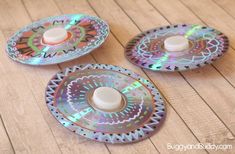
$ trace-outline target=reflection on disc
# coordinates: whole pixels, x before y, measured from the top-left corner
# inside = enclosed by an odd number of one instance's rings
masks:
[[[134,37],[127,45],[125,49],[125,54],[128,60],[132,63],[143,68],[149,69],[155,71],[179,71],[201,67],[207,64],[211,63],[221,56],[227,51],[229,44],[228,38],[220,32],[212,28],[196,25],[183,24],[181,25],[171,25],[150,30],[142,33]],[[182,42],[178,43],[180,40],[173,40],[174,38],[183,36],[189,42]],[[178,48],[183,50],[175,51],[173,50]],[[168,40],[167,44],[163,44]]]
[[[71,68],[67,68],[63,71],[56,74],[48,83],[46,91],[46,102],[50,111],[57,120],[65,127],[80,135],[92,140],[109,143],[127,143],[140,141],[152,135],[157,131],[164,120],[165,114],[165,109],[164,102],[158,91],[152,83],[136,74],[126,69],[112,65],[102,64],[88,64],[86,65],[79,65]],[[121,94],[122,99],[120,107],[117,109],[108,111],[97,108],[92,101],[93,95],[95,90],[101,87],[106,87],[113,88]]]
[[[109,28],[106,22],[97,17],[90,16],[83,14],[69,14],[67,15],[57,16],[44,19],[35,22],[23,28],[12,36],[10,38],[7,43],[7,47],[6,50],[10,58],[17,61],[25,64],[34,65],[44,65],[55,64],[71,60],[82,56],[92,51],[98,47],[104,42],[107,37],[109,33]]]

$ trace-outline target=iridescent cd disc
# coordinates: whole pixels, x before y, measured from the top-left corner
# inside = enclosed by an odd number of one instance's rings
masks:
[[[25,64],[36,65],[44,65],[55,64],[71,60],[82,56],[90,52],[98,47],[104,42],[107,37],[109,33],[109,28],[107,23],[97,17],[80,14],[66,14],[68,15],[56,16],[40,20],[33,23],[23,28],[8,39],[6,50],[10,58],[17,61]]]
[[[79,65],[71,68],[67,68],[63,71],[56,74],[49,82],[46,89],[46,103],[53,116],[65,127],[74,132],[89,139],[101,142],[112,143],[127,143],[140,141],[152,135],[157,131],[164,120],[165,116],[165,107],[163,99],[156,88],[151,82],[128,70],[120,67],[104,64],[88,64],[84,65]],[[96,101],[94,95],[97,89],[106,87],[110,88],[120,93],[122,105],[114,110],[110,111],[103,110],[95,105]],[[107,94],[104,96],[113,101],[115,98]]]
[[[149,69],[155,71],[179,71],[201,67],[207,64],[211,63],[221,56],[227,51],[229,44],[228,38],[220,32],[212,28],[196,25],[183,24],[181,25],[171,25],[163,27],[159,27],[142,33],[133,38],[127,45],[125,49],[125,54],[128,60],[134,64],[143,68]],[[180,40],[174,38],[180,37]],[[172,38],[176,39],[172,42]]]

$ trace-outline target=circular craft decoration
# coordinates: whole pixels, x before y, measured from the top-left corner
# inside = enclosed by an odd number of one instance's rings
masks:
[[[53,116],[65,127],[78,134],[92,140],[109,143],[127,143],[140,141],[154,134],[158,130],[164,119],[165,115],[165,108],[163,100],[158,91],[152,83],[136,74],[126,69],[112,65],[102,64],[89,64],[85,65],[79,65],[71,68],[67,68],[63,71],[56,74],[49,82],[46,89],[46,103]],[[111,88],[117,91],[121,94],[123,103],[118,110],[111,111],[107,111],[97,108],[92,101],[93,95],[95,90],[102,87]],[[112,97],[109,94],[108,97]]]
[[[67,15],[57,16],[44,19],[35,22],[25,27],[19,31],[14,34],[8,41],[6,50],[10,58],[17,61],[25,64],[36,65],[44,65],[55,64],[71,60],[82,56],[90,52],[98,47],[104,42],[107,37],[109,33],[109,28],[107,23],[97,17],[80,14],[69,14]]]
[[[171,25],[150,30],[142,33],[133,38],[127,45],[125,49],[125,54],[128,60],[134,64],[139,66],[143,68],[149,69],[155,71],[179,71],[201,67],[207,64],[211,63],[221,56],[227,51],[229,44],[228,38],[220,32],[212,28],[196,25],[183,24],[181,25]],[[172,38],[181,36],[179,37],[183,37],[189,42],[184,42],[182,38],[174,40],[174,43]],[[179,51],[172,51],[172,47],[179,48],[186,47]]]

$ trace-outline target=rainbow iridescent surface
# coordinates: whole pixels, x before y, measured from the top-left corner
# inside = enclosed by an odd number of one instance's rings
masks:
[[[82,56],[90,52],[98,47],[104,42],[107,37],[109,33],[109,28],[107,23],[97,17],[90,16],[83,14],[66,14],[68,15],[57,16],[43,19],[35,22],[23,28],[17,32],[8,40],[6,50],[10,58],[17,61],[25,64],[36,65],[46,65],[59,63],[71,60]],[[43,43],[43,33],[49,29],[53,28],[55,27],[61,27],[67,30],[68,34],[68,38],[62,42],[55,45],[51,45]]]
[[[127,58],[130,62],[143,68],[149,69],[155,71],[179,71],[201,67],[207,64],[211,63],[221,56],[227,51],[229,44],[228,38],[220,32],[212,28],[196,25],[183,24],[181,25],[171,25],[163,27],[159,27],[142,33],[133,38],[127,45],[125,49],[125,54]],[[184,50],[177,53],[167,51],[164,47],[164,40],[169,37],[176,35],[181,35],[189,39],[189,43],[190,45],[189,49]]]
[[[85,65],[78,65],[71,68],[67,68],[63,71],[58,73],[49,81],[46,91],[46,102],[52,114],[63,126],[80,135],[92,140],[109,143],[127,143],[140,141],[152,135],[157,131],[164,120],[165,116],[165,106],[162,98],[158,91],[152,83],[136,74],[126,69],[112,65],[102,64],[89,64]],[[113,87],[126,97],[126,106],[121,110],[117,112],[106,112],[97,110],[90,105],[87,93],[99,87]]]

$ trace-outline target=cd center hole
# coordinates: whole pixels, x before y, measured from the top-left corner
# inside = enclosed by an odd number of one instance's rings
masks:
[[[63,42],[71,37],[71,33],[69,32],[65,29],[61,27],[54,27],[56,28],[52,28],[44,32],[42,42],[43,40],[43,43],[51,45],[55,45],[59,44]]]
[[[189,44],[190,44],[188,39],[183,36],[179,35],[175,35],[177,36],[171,36],[165,39],[164,42],[164,48],[168,51],[173,52],[177,52],[182,51],[188,49],[189,49]]]
[[[90,92],[89,91],[88,97],[88,101],[93,108],[106,112],[116,112],[122,110],[126,103],[124,96],[117,90],[113,88],[109,87],[100,87],[95,89]]]

